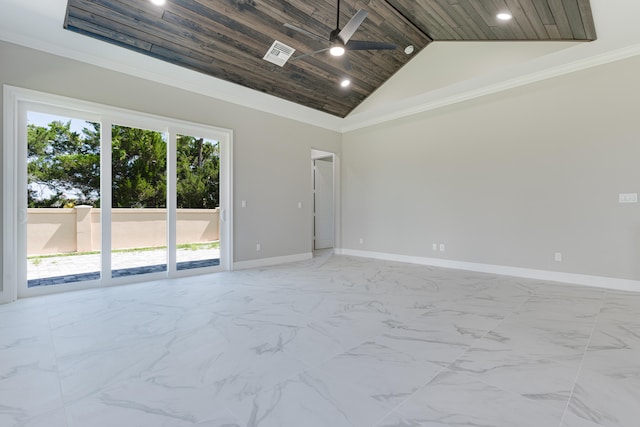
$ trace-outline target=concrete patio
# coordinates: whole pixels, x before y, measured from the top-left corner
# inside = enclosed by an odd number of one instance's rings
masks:
[[[101,254],[87,254],[69,255],[64,255],[41,258],[32,258],[27,260],[27,275],[29,287],[44,286],[73,282],[98,279],[101,261]],[[112,252],[112,272],[114,278],[160,271],[166,271],[167,255],[166,248],[161,249],[120,252]],[[219,265],[220,248],[207,248],[205,249],[177,249],[177,256],[178,270],[182,270]]]

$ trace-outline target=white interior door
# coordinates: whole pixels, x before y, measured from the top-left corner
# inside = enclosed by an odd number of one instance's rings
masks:
[[[314,160],[314,249],[321,249],[332,248],[334,244],[334,170],[332,158],[326,159],[318,159]]]

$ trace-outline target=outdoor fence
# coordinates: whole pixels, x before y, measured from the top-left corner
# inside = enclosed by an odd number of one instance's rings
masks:
[[[27,256],[80,252],[99,251],[101,243],[101,209],[88,206],[77,206],[69,209],[57,208],[28,208],[27,213]],[[112,249],[126,249],[146,247],[158,247],[167,245],[167,209],[148,208],[138,209],[116,208],[111,210],[112,234]],[[214,209],[177,209],[176,238],[177,244],[204,243],[219,240],[219,208]]]

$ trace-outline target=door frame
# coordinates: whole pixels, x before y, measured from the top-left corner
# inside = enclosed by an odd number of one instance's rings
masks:
[[[73,290],[108,286],[159,279],[198,275],[217,270],[230,270],[233,264],[233,228],[232,201],[233,130],[227,129],[170,118],[46,93],[4,84],[3,89],[3,243],[2,288],[0,292],[0,303],[10,302],[23,297]],[[25,282],[26,268],[26,242],[20,227],[26,227],[26,197],[23,202],[22,184],[26,185],[26,165],[21,165],[26,153],[26,111],[31,109],[58,113],[76,114],[81,117],[102,122],[147,127],[160,130],[168,135],[167,182],[169,195],[176,184],[175,170],[176,154],[175,134],[203,133],[203,137],[215,139],[220,142],[220,220],[221,262],[219,267],[178,271],[169,267],[166,272],[111,279],[110,274],[102,274],[102,279],[65,285],[50,286],[28,289]],[[110,165],[111,126],[101,126],[101,182],[102,212],[101,223],[110,220],[111,194],[111,168],[104,165]],[[174,224],[176,203],[175,194],[167,199],[167,245],[169,253],[175,252],[175,228]],[[110,266],[110,249],[110,224],[102,227],[102,269]],[[168,261],[175,266],[175,254],[171,254]],[[109,150],[103,150],[108,144]]]
[[[311,248],[312,252],[315,251],[315,172],[314,170],[315,166],[314,161],[320,159],[332,158],[333,167],[333,199],[332,203],[333,215],[333,249],[338,248],[339,246],[339,228],[340,226],[337,212],[339,212],[339,188],[339,159],[336,153],[313,148],[311,150],[311,159],[310,163],[311,167],[311,195],[312,199],[311,220],[311,225],[310,229],[311,237]]]

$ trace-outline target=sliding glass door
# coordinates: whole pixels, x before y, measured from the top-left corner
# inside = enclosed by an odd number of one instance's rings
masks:
[[[131,112],[113,111],[106,107],[104,111],[73,109],[26,101],[17,112],[16,144],[14,148],[16,181],[12,191],[16,197],[18,213],[15,217],[16,269],[19,284],[18,295],[25,296],[72,288],[94,287],[142,280],[198,274],[230,268],[230,239],[231,227],[226,211],[230,201],[231,131]]]
[[[167,135],[159,131],[113,124],[111,129],[111,277],[113,278],[167,271]]]
[[[220,260],[220,142],[200,136],[178,134],[177,138],[176,157],[176,241],[177,251],[176,256],[177,270],[188,270],[198,268],[219,266]]]
[[[27,273],[27,284],[29,288],[40,287],[100,279],[101,259],[99,232],[101,224],[100,209],[100,132],[98,123],[66,114],[50,114],[40,111],[27,111],[26,187],[22,196],[26,196],[26,225],[25,236]]]

